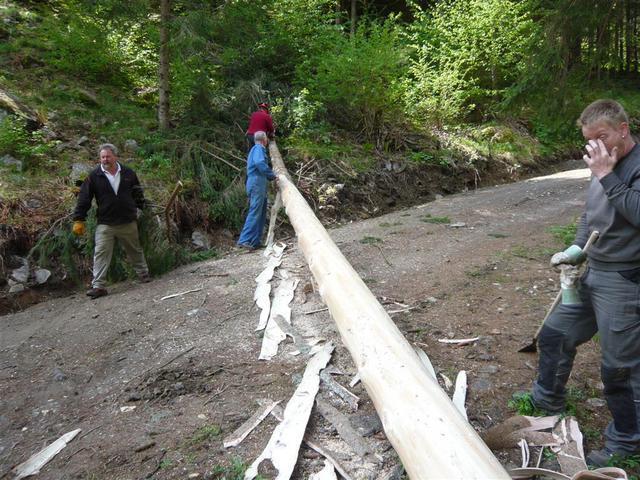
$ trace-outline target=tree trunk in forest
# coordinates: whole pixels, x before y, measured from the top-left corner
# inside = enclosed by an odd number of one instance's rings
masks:
[[[625,10],[626,14],[625,23],[625,47],[626,52],[625,59],[625,70],[628,74],[631,70],[631,66],[632,52],[631,47],[633,42],[632,37],[633,28],[632,30],[631,5],[631,0],[625,0]]]
[[[170,116],[170,97],[169,74],[170,59],[169,58],[169,34],[170,0],[160,0],[160,31],[159,74],[159,95],[158,118],[160,129],[165,130],[169,128],[170,124],[169,120]]]
[[[353,37],[355,33],[356,24],[357,20],[357,0],[351,0],[351,14],[350,16],[351,20],[350,33],[351,37]]]

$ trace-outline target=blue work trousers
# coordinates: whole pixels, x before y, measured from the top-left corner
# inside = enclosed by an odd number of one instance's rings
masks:
[[[264,228],[266,222],[267,208],[267,182],[265,178],[263,181],[253,182],[248,182],[246,189],[249,200],[249,208],[244,225],[237,244],[248,245],[258,249],[261,245],[261,241]]]
[[[640,285],[625,278],[618,272],[596,270],[590,267],[582,277],[579,289],[582,303],[573,305],[559,305],[548,318],[539,335],[538,349],[540,353],[538,376],[533,386],[533,400],[536,406],[552,412],[558,412],[564,410],[566,395],[565,386],[570,375],[578,346],[588,341],[598,332],[601,351],[601,376],[604,386],[604,395],[613,418],[604,432],[605,446],[615,452],[623,454],[637,453],[640,449]]]

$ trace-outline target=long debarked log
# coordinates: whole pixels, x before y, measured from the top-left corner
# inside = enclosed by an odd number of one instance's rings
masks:
[[[271,142],[269,148],[286,212],[296,232],[299,244],[318,285],[321,294],[355,363],[362,380],[382,421],[386,434],[400,458],[411,479],[510,479],[509,475],[473,429],[461,415],[423,365],[412,348],[381,305],[339,250],[300,193],[290,180],[275,142]]]

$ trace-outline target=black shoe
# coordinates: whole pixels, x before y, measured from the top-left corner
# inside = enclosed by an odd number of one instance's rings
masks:
[[[87,297],[88,296],[92,298],[90,299],[95,299],[100,297],[105,296],[109,293],[108,292],[107,290],[103,288],[92,288],[86,292]]]
[[[149,274],[147,273],[148,274],[140,275],[138,278],[139,282],[142,283],[147,283],[151,282],[151,278]]]
[[[600,450],[593,450],[587,455],[586,462],[588,466],[600,468],[610,466],[631,456],[637,456],[640,452],[637,451],[633,453],[627,452],[615,452],[606,447]]]

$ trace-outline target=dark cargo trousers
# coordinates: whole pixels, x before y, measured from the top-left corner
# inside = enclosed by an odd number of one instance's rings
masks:
[[[613,419],[605,430],[605,446],[615,452],[626,454],[640,451],[640,321],[639,284],[626,279],[619,273],[588,268],[581,280],[580,293],[582,304],[574,305],[559,305],[547,320],[540,333],[538,342],[539,354],[538,376],[533,386],[533,399],[536,406],[551,412],[563,411],[565,404],[565,386],[571,371],[577,347],[590,339],[598,332],[602,354],[601,361],[601,376],[604,386],[604,395]]]

